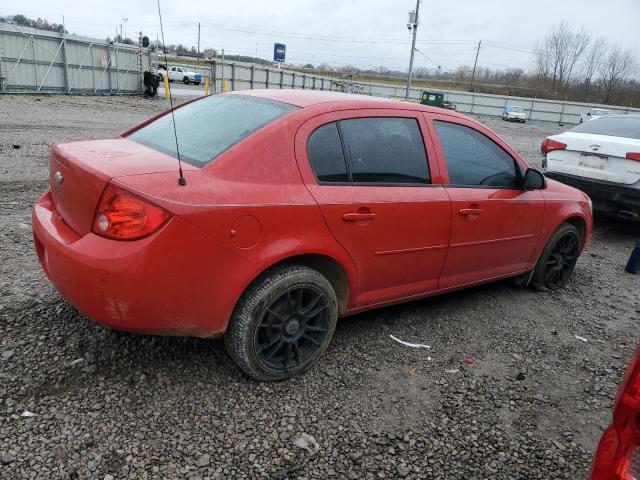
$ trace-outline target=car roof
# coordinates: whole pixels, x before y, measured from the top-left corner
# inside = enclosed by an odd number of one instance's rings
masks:
[[[244,95],[267,99],[286,103],[303,108],[332,103],[333,104],[339,103],[352,106],[356,103],[359,108],[395,108],[437,113],[459,116],[456,112],[445,110],[439,108],[422,105],[418,103],[390,99],[362,94],[350,94],[346,93],[325,91],[287,88],[283,89],[259,89],[230,92],[227,94]]]

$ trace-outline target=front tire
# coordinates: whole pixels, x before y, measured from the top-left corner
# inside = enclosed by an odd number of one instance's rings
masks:
[[[545,291],[556,290],[565,287],[574,270],[581,248],[581,242],[580,235],[576,227],[568,223],[564,223],[556,230],[549,240],[542,253],[535,268],[531,282],[531,284],[537,291]]]
[[[337,320],[337,301],[335,292],[329,281],[317,271],[303,265],[290,264],[276,267],[266,272],[249,287],[238,301],[225,335],[225,341],[228,353],[239,368],[253,378],[262,381],[282,380],[304,372],[314,364],[326,349],[333,335]]]
[[[186,85],[188,85],[190,82],[189,78],[185,76],[183,79],[183,83]]]

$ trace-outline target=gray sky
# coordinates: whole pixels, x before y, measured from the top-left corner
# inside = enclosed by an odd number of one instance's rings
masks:
[[[289,0],[271,1],[245,0],[174,2],[161,0],[166,43],[180,43],[189,46],[197,44],[197,23],[201,22],[201,47],[224,48],[226,53],[255,55],[256,47],[261,58],[271,59],[274,41],[287,44],[287,62],[339,65],[352,64],[362,67],[384,66],[405,70],[409,64],[410,36],[406,27],[408,10],[415,8],[415,0]],[[532,69],[532,48],[555,23],[565,19],[574,27],[583,26],[595,36],[605,36],[609,41],[640,51],[640,0],[459,0],[422,0],[416,59],[415,66],[433,68],[439,65],[446,70],[473,63],[477,41],[483,42],[478,64],[490,68],[518,67]],[[141,30],[153,40],[160,33],[155,0],[111,0],[107,2],[94,0],[3,0],[0,15],[24,14],[33,18],[39,16],[60,24],[64,15],[68,31],[82,35],[99,38],[112,37],[124,17],[128,18],[126,29],[129,37]]]

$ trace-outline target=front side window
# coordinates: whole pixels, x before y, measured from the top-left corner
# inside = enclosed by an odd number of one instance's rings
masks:
[[[450,176],[449,184],[456,186],[480,186],[506,188],[520,188],[514,159],[508,153],[486,136],[474,129],[463,125],[442,121],[434,121]]]
[[[412,118],[397,118],[374,117],[343,120],[338,122],[347,159],[348,167],[353,183],[414,184],[427,184],[430,180],[426,153],[424,144],[417,120]]]
[[[294,106],[280,102],[240,95],[226,95],[222,96],[209,96],[174,110],[176,130],[181,160],[198,167],[203,167],[212,161],[229,148],[275,120],[299,108]],[[177,158],[176,145],[172,115],[168,113],[133,133],[126,138]]]

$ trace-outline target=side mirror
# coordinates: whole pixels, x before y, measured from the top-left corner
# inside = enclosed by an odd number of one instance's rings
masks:
[[[546,186],[546,181],[544,175],[536,169],[530,168],[526,171],[524,178],[523,184],[524,190],[529,190],[544,189]]]

